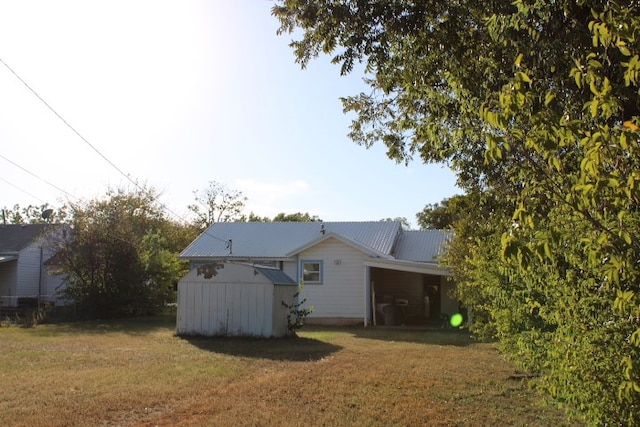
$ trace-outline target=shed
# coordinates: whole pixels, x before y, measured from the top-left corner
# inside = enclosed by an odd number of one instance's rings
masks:
[[[177,335],[281,337],[287,335],[287,318],[288,310],[282,303],[293,305],[297,289],[296,282],[282,271],[275,268],[241,263],[224,262],[204,265],[194,268],[178,282]]]

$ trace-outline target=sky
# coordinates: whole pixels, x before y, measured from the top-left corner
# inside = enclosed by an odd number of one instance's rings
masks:
[[[55,207],[67,202],[103,197],[109,189],[135,188],[131,181],[157,189],[172,216],[189,219],[188,205],[195,203],[193,191],[206,189],[211,180],[241,192],[247,199],[244,213],[272,217],[280,213],[306,212],[327,221],[360,221],[404,217],[416,228],[416,214],[427,205],[462,192],[455,186],[455,175],[445,166],[412,162],[406,166],[387,159],[383,143],[366,149],[347,138],[352,117],[343,113],[340,98],[366,91],[361,74],[340,76],[339,69],[323,56],[302,70],[288,45],[294,35],[277,35],[278,21],[269,13],[273,4],[270,0],[76,1],[0,0],[0,207],[49,204]]]

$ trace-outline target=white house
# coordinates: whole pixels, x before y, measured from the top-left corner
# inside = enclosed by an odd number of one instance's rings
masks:
[[[7,225],[0,225],[0,305],[4,307],[16,307],[20,305],[27,305],[45,301],[62,305],[62,300],[58,298],[57,292],[62,283],[62,276],[51,274],[45,263],[55,254],[50,242],[53,237],[65,232],[64,226],[50,224],[11,224]]]
[[[459,303],[452,295],[455,284],[447,278],[451,277],[450,270],[436,262],[451,232],[441,230],[405,231],[399,222],[253,222],[217,223],[211,226],[196,239],[179,256],[191,262],[192,268],[214,261],[246,262],[274,267],[284,272],[296,282],[304,281],[302,296],[314,309],[308,323],[421,324],[438,321],[460,311]]]

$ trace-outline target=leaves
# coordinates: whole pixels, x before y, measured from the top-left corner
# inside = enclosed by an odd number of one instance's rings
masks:
[[[354,113],[350,137],[366,147],[383,142],[394,161],[407,162],[417,153],[424,162],[445,161],[458,173],[459,185],[473,195],[473,200],[497,200],[490,211],[483,206],[467,207],[468,217],[457,217],[451,226],[457,232],[450,257],[463,302],[478,312],[477,331],[499,338],[503,349],[517,364],[540,374],[538,385],[594,425],[640,425],[637,364],[639,352],[636,315],[640,304],[640,143],[639,51],[640,11],[637,3],[541,2],[418,2],[294,0],[279,2],[287,11],[279,16],[281,23],[299,26],[306,60],[327,43],[341,53],[333,57],[349,72],[353,61],[365,62],[370,93],[344,98],[345,112]],[[632,360],[632,371],[623,371],[618,361]],[[314,21],[305,18],[313,12]]]

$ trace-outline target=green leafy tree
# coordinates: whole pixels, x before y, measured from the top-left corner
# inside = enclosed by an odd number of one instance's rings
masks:
[[[198,229],[202,230],[206,228],[210,225],[217,222],[229,222],[242,219],[241,213],[244,208],[247,198],[243,196],[242,192],[230,189],[225,185],[215,181],[210,181],[207,189],[194,191],[194,195],[196,203],[188,206],[188,209],[192,211],[195,215],[195,224]]]
[[[439,203],[427,204],[423,210],[416,215],[418,224],[421,229],[450,229],[456,221],[470,215],[475,206],[476,200],[466,195],[456,195],[445,199]]]
[[[24,224],[47,223],[61,223],[66,221],[68,216],[67,213],[68,207],[64,205],[58,208],[54,208],[47,203],[45,203],[39,206],[31,205],[22,208],[17,204],[12,207],[14,208],[2,208],[2,220],[12,224]]]
[[[318,222],[323,221],[317,216],[312,216],[308,213],[297,212],[297,213],[290,214],[280,213],[273,218],[272,222]]]
[[[633,2],[584,1],[438,2],[303,0],[280,0],[271,11],[281,23],[280,33],[298,31],[291,45],[302,66],[321,53],[329,54],[344,75],[362,63],[369,92],[343,97],[344,110],[353,115],[350,138],[366,147],[383,142],[391,159],[406,163],[417,155],[425,162],[447,162],[457,174],[460,187],[499,203],[491,216],[480,210],[488,220],[475,229],[454,218],[457,271],[469,301],[484,306],[485,323],[501,341],[503,350],[517,363],[539,377],[534,383],[565,407],[596,425],[640,425],[640,187],[640,96],[640,4]]]
[[[244,222],[316,222],[323,221],[316,215],[312,216],[308,213],[303,213],[299,212],[291,214],[287,214],[283,212],[278,214],[272,219],[266,216],[265,217],[261,217],[251,212],[248,217],[243,216],[237,221]]]
[[[59,243],[57,261],[61,272],[67,276],[66,296],[75,303],[80,314],[87,317],[115,317],[157,313],[165,303],[175,300],[173,285],[185,271],[185,266],[177,258],[177,248],[184,244],[183,237],[176,238],[178,225],[170,223],[157,203],[157,193],[152,189],[140,189],[134,192],[122,190],[107,192],[106,197],[70,204],[72,216],[70,223],[72,230],[71,237]],[[193,233],[185,227],[185,234]]]
[[[386,218],[381,220],[381,221],[386,222],[400,222],[402,227],[403,228],[407,230],[411,228],[411,225],[406,217],[397,217],[395,218]]]

